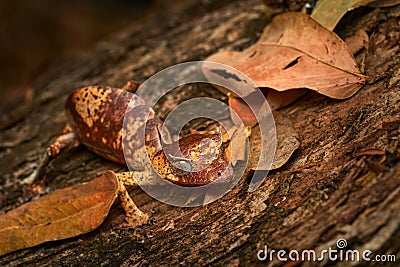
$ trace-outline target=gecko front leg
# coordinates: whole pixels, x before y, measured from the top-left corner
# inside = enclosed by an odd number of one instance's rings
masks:
[[[67,124],[64,128],[61,135],[57,137],[57,139],[50,145],[48,147],[40,160],[38,166],[31,175],[22,182],[24,184],[30,184],[35,182],[39,180],[47,167],[48,163],[54,158],[59,155],[62,150],[68,147],[72,147],[76,146],[80,144],[75,135],[71,127]]]
[[[138,208],[129,195],[125,185],[137,185],[134,176],[140,176],[144,175],[140,172],[124,172],[115,174],[118,179],[118,193],[121,203],[126,215],[124,222],[119,226],[122,228],[133,228],[139,226],[148,222],[149,216],[145,213],[144,213]]]
[[[53,158],[59,155],[62,150],[69,146],[77,146],[79,143],[71,127],[67,124],[63,130],[63,133],[55,140],[53,144],[52,144],[48,147],[46,152],[49,157]]]

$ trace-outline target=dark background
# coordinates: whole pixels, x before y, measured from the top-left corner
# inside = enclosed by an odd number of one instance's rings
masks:
[[[170,23],[174,18],[169,15],[190,5],[194,7],[191,12],[196,12],[207,5],[207,1],[190,1],[186,0],[170,1],[152,0],[148,1],[110,0],[61,0],[57,1],[47,0],[18,0],[12,1],[0,0],[0,112],[4,112],[15,107],[19,103],[32,99],[34,92],[32,82],[37,79],[45,79],[47,73],[54,66],[79,56],[97,43],[108,39],[125,27],[132,27],[145,24],[150,19],[156,17],[165,23]]]

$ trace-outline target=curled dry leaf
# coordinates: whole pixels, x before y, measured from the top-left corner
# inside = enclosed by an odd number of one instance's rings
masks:
[[[355,55],[361,51],[363,49],[367,49],[369,40],[369,36],[368,35],[363,29],[359,29],[355,34],[345,39],[345,42],[348,46],[353,55]]]
[[[242,161],[246,160],[247,153],[246,152],[245,146],[242,144],[246,144],[248,136],[245,128],[242,124],[240,127],[234,126],[230,129],[229,128],[228,133],[230,137],[230,141],[224,152],[225,153],[225,157],[234,167],[238,161]]]
[[[279,113],[274,113],[275,126],[276,130],[276,149],[274,159],[271,166],[258,166],[258,170],[271,170],[279,168],[287,162],[295,150],[299,147],[300,143],[298,139],[298,135],[291,123],[289,119]],[[243,100],[228,93],[229,101],[229,105],[236,113],[231,112],[231,117],[235,124],[243,121],[244,125],[251,127],[253,127],[250,138],[250,153],[249,164],[250,168],[255,169],[260,158],[261,136],[259,126],[254,127],[257,123],[257,120],[252,111]],[[242,140],[246,138],[239,129],[237,136],[233,135],[231,142],[232,142],[232,146],[238,146],[244,142]],[[237,152],[233,155],[241,161],[241,157],[244,158],[245,154],[237,154]],[[237,144],[233,143],[238,138]],[[229,152],[232,153],[230,149],[228,149]],[[256,111],[257,107],[255,107]]]
[[[277,140],[276,149],[273,162],[269,168],[266,166],[257,166],[260,155],[261,138],[259,126],[252,128],[252,134],[249,141],[250,143],[250,156],[248,164],[248,167],[252,169],[265,170],[272,170],[277,169],[283,166],[290,158],[296,149],[298,149],[300,145],[298,135],[289,119],[283,115],[279,114],[274,114],[275,119],[276,135]]]
[[[92,231],[102,223],[107,215],[111,206],[117,197],[118,185],[116,176],[112,171],[108,171],[99,177],[85,184],[76,185],[56,191],[39,199],[23,205],[0,216],[0,255],[13,251],[37,245],[49,241],[58,240],[72,237]]]
[[[297,99],[305,94],[308,91],[305,89],[297,89],[289,90],[281,92],[271,89],[266,88],[262,88],[261,90],[266,98],[272,110],[277,110],[288,105],[292,103]]]
[[[274,114],[275,119],[276,135],[276,147],[274,159],[273,163],[270,167],[266,166],[257,166],[258,160],[260,156],[260,149],[261,141],[260,128],[257,126],[252,129],[252,133],[250,137],[250,156],[248,164],[248,167],[252,169],[263,170],[274,170],[279,168],[283,166],[290,158],[295,150],[299,148],[300,144],[299,138],[297,133],[293,127],[289,119],[283,115],[279,114]]]
[[[365,60],[368,53],[368,49],[369,37],[367,33],[364,30],[360,29],[353,35],[345,39],[345,41],[351,51],[356,58],[357,63],[360,67],[361,72],[365,73],[364,72],[365,64]]]
[[[231,118],[233,122],[237,125],[243,122],[244,125],[252,127],[256,125],[258,121],[253,112],[250,108],[244,101],[242,98],[240,98],[236,97],[231,94],[228,94],[228,103],[230,107],[234,112],[231,111]],[[260,108],[258,107],[253,107],[256,108]]]
[[[350,97],[358,91],[366,81],[366,77],[362,75],[349,48],[336,34],[326,29],[306,14],[293,12],[288,12],[277,16],[266,27],[259,41],[255,44],[242,52],[224,51],[210,56],[205,60],[226,64],[238,69],[252,79],[258,87],[266,87],[281,91],[285,91],[291,89],[308,88],[333,98],[342,99]],[[209,78],[219,74],[222,70],[207,69],[203,68],[204,74]]]
[[[298,149],[300,145],[299,137],[292,124],[290,120],[286,117],[282,115],[276,116],[277,143],[274,160],[272,165],[270,169],[273,170],[282,167],[290,158],[294,152],[294,151]]]

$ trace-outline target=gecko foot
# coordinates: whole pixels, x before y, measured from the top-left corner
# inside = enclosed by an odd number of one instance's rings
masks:
[[[123,222],[118,225],[118,228],[123,228],[121,229],[130,228],[135,228],[142,225],[147,223],[149,221],[149,217],[147,214],[143,213],[142,212],[142,216],[138,216],[130,217],[126,216]]]
[[[130,197],[123,183],[119,180],[119,197],[121,201],[121,205],[125,211],[126,216],[124,222],[119,226],[122,228],[133,228],[147,223],[149,218],[147,214],[142,212],[136,205]]]

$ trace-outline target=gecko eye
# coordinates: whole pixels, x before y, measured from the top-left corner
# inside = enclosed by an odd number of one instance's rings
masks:
[[[186,172],[191,172],[193,168],[191,162],[188,160],[184,160],[180,159],[180,160],[174,162],[175,167],[179,168],[181,171]]]
[[[169,155],[169,157],[173,166],[180,172],[185,172],[183,173],[191,172],[193,171],[193,167],[191,161],[185,158],[178,157],[172,156],[174,155]]]

